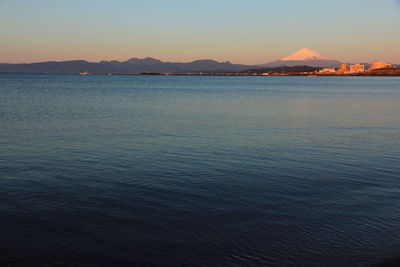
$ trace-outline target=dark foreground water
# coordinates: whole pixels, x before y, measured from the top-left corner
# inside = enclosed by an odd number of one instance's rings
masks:
[[[18,75],[1,74],[0,79],[0,266],[167,266],[171,265],[234,266],[280,265],[285,266],[362,266],[400,255],[400,78],[335,77],[219,77]]]

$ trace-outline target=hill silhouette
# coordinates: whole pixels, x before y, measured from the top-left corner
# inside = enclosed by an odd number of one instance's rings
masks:
[[[92,74],[105,74],[109,73],[118,74],[136,74],[149,72],[158,73],[179,73],[202,72],[237,72],[258,66],[235,64],[228,62],[219,62],[212,60],[198,60],[186,63],[167,62],[163,62],[157,59],[147,57],[149,58],[133,58],[122,62],[114,60],[110,61],[90,62],[82,60],[64,61],[58,62],[54,61],[25,64],[14,64],[4,63],[0,64],[0,72],[17,73],[34,73],[75,74],[83,72],[88,72]]]

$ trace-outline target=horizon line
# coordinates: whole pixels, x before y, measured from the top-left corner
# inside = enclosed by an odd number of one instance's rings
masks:
[[[0,64],[28,64],[45,63],[54,62],[58,63],[63,62],[84,61],[90,63],[96,63],[98,64],[102,62],[111,62],[115,61],[121,63],[127,62],[134,59],[143,60],[149,59],[154,60],[160,61],[160,63],[168,63],[179,64],[192,63],[198,61],[208,61],[206,60],[213,61],[219,63],[229,63],[235,65],[240,65],[255,66],[268,64],[273,62],[284,61],[280,59],[262,63],[251,64],[243,63],[235,63],[229,60],[224,60],[220,61],[210,58],[202,58],[196,59],[189,61],[165,61],[154,57],[148,56],[144,57],[135,57],[129,58],[125,60],[119,60],[115,59],[107,60],[104,59],[100,60],[92,60],[80,58],[75,59],[53,60],[41,60],[37,61],[19,62],[4,62],[0,61]],[[344,64],[360,64],[365,63],[369,64],[370,62],[368,60],[362,61],[352,61],[354,62],[348,61],[349,62],[333,59],[328,58],[324,59],[304,60],[291,60],[294,61],[336,61],[340,62]],[[388,62],[392,64],[399,65],[400,63]],[[372,61],[371,62],[379,61],[383,61],[378,59],[376,59]]]

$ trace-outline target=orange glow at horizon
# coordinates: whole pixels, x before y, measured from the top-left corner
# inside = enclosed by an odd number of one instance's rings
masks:
[[[354,0],[344,6],[341,2],[312,1],[308,2],[293,1],[273,1],[257,0],[256,6],[237,0],[222,0],[218,2],[207,0],[199,2],[171,0],[167,2],[157,0],[153,3],[121,0],[111,2],[101,1],[94,5],[76,0],[61,2],[42,0],[40,8],[33,2],[26,1],[23,6],[15,1],[0,1],[0,63],[25,63],[49,61],[84,60],[95,62],[103,60],[116,60],[123,61],[133,58],[151,57],[170,62],[188,62],[201,59],[210,59],[222,62],[227,61],[238,64],[262,64],[285,57],[303,47],[311,48],[329,59],[336,59],[343,62],[369,62],[377,60],[400,64],[400,35],[396,33],[400,27],[399,12],[394,6],[400,4],[400,0],[384,0],[378,1]]]

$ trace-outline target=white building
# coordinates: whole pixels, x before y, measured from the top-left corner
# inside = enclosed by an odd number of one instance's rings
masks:
[[[391,64],[383,62],[378,61],[374,61],[371,65],[369,69],[367,70],[370,71],[378,69],[391,68],[392,66]]]
[[[330,68],[325,68],[321,70],[317,73],[322,74],[334,74],[336,73],[336,69]]]
[[[350,65],[349,72],[350,73],[354,74],[355,73],[361,73],[365,72],[365,66],[361,64],[352,64],[354,65]]]

